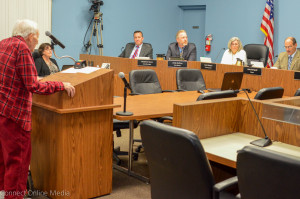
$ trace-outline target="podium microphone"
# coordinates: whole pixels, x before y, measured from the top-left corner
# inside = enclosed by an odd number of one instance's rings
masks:
[[[130,116],[134,114],[131,112],[126,111],[126,107],[127,93],[127,88],[131,90],[130,85],[128,83],[128,81],[127,81],[123,72],[121,72],[117,75],[123,80],[124,84],[124,102],[123,111],[116,112],[117,115],[126,116]]]
[[[50,37],[53,43],[58,45],[62,48],[64,49],[65,47],[65,45],[64,45],[55,37],[50,33],[52,32],[46,31],[45,34],[46,36]]]
[[[218,57],[216,57],[214,62],[216,63],[217,59],[219,56],[222,50],[225,50],[225,48],[221,48],[219,51],[219,52],[217,56]]]
[[[131,91],[132,91],[130,86],[128,82],[125,77],[124,73],[122,72],[121,71],[118,75],[123,81],[126,88],[127,88]]]
[[[247,96],[248,99],[256,116],[256,117],[259,122],[265,136],[265,138],[260,139],[250,142],[250,144],[255,145],[260,147],[264,147],[268,146],[272,144],[272,142],[268,136],[267,135],[263,126],[253,105],[251,100],[250,99],[248,95],[248,91],[249,93],[251,92],[250,89],[242,89],[242,91],[244,91]],[[239,91],[238,89],[237,91]]]

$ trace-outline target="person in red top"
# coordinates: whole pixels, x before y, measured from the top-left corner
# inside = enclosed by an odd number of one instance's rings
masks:
[[[70,83],[64,82],[53,82],[55,81],[41,82],[37,80],[37,73],[32,55],[33,50],[38,43],[39,33],[36,22],[28,20],[18,20],[14,27],[12,37],[5,39],[0,42],[0,190],[5,192],[5,198],[12,198],[16,199],[23,198],[26,190],[26,185],[29,165],[31,157],[31,143],[30,139],[31,123],[32,93],[47,95],[56,92],[65,90],[71,98],[75,93],[75,89]]]

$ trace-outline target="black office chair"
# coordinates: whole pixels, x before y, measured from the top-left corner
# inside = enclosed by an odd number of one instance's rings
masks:
[[[134,70],[130,71],[129,76],[129,83],[132,91],[131,92],[132,95],[147,94],[152,94],[166,92],[175,92],[171,90],[162,90],[161,86],[156,73],[154,70],[149,69],[145,69],[143,70]]]
[[[142,140],[144,144],[146,157],[149,165],[151,188],[151,199],[180,199],[184,198],[191,199],[235,198],[233,195],[223,192],[222,191],[236,181],[237,178],[233,178],[226,180],[227,183],[223,182],[226,186],[215,186],[216,191],[214,193],[214,188],[215,182],[210,165],[199,139],[193,132],[148,120],[143,122],[140,124]]]
[[[36,60],[36,59],[41,57],[38,51],[38,49],[35,49],[33,53],[32,54],[34,60]]]
[[[177,88],[180,92],[180,90],[185,91],[191,91],[202,90],[206,90],[206,86],[203,77],[202,72],[198,69],[178,69],[176,72],[176,78]]]
[[[235,91],[231,90],[227,90],[225,91],[218,91],[205,93],[201,95],[197,98],[197,101],[203,100],[216,99],[224,98],[237,97],[237,93]]]
[[[244,50],[246,51],[247,57],[248,65],[250,65],[251,61],[256,61],[263,62],[264,66],[265,67],[266,67],[268,59],[269,49],[268,47],[262,44],[248,44],[244,46]]]
[[[300,196],[299,182],[300,176],[300,158],[281,153],[268,150],[268,149],[251,146],[247,146],[238,152],[237,159],[237,169],[238,183],[240,194],[242,199],[286,199],[299,198]]]
[[[165,92],[175,92],[171,90],[162,90],[157,75],[155,71],[150,69],[145,69],[143,70],[134,70],[130,71],[129,76],[129,82],[131,89],[131,95],[150,94],[160,93]],[[140,152],[140,151],[143,146],[141,145],[137,147],[136,152]],[[134,142],[139,142],[142,140],[138,140],[134,139]],[[159,120],[159,118],[158,118],[154,118],[152,119]]]
[[[115,119],[113,119],[113,131],[116,131],[116,135],[117,137],[121,137],[121,130],[124,129],[129,129],[129,122],[128,120],[124,121],[119,120]],[[128,155],[128,152],[126,151],[122,151],[121,152],[120,147],[115,147],[117,148],[113,148],[113,158],[116,162],[117,165],[121,165],[121,161],[119,157],[117,156],[122,155]],[[133,153],[133,158],[134,160],[138,160],[138,153]],[[135,129],[138,125],[138,123],[135,119],[134,121],[134,127]]]
[[[62,71],[67,69],[70,68],[74,67],[74,65],[63,65],[62,67]]]
[[[255,96],[254,99],[263,100],[278,98],[282,98],[284,91],[285,90],[281,87],[270,87],[268,88],[264,88],[259,90]]]
[[[294,95],[295,96],[300,96],[300,88],[297,90],[296,91]]]

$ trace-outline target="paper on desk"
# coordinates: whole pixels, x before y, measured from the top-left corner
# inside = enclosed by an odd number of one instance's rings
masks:
[[[82,73],[89,74],[96,71],[100,69],[101,68],[93,67],[85,67],[80,69],[70,68],[63,71],[60,72],[62,73]]]

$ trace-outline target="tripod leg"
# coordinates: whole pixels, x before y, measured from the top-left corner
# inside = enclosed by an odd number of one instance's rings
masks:
[[[101,55],[102,57],[101,49],[99,45],[99,38],[98,33],[99,29],[98,31],[99,26],[98,28],[99,24],[99,22],[97,22],[96,31],[97,29],[97,46],[99,51],[99,55]]]
[[[101,46],[101,55],[103,55],[103,42],[102,31],[103,23],[102,18],[101,16],[100,25],[100,32]]]
[[[92,44],[91,41],[93,34],[95,25],[95,21],[94,20],[93,25],[90,37],[87,49],[87,53],[89,52],[89,48],[90,49]]]

